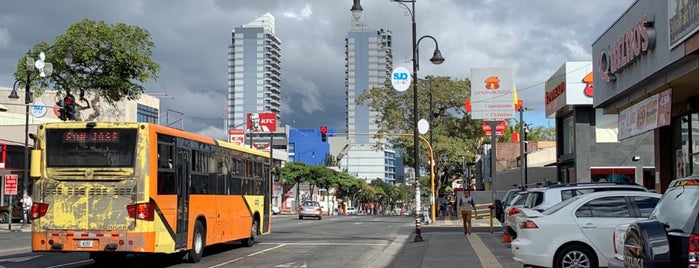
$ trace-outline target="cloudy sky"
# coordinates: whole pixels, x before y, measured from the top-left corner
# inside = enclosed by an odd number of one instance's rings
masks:
[[[47,1],[26,0],[22,1],[4,1],[0,13],[0,86],[11,87],[14,80],[12,76],[18,59],[37,42],[44,41],[51,43],[71,25],[85,18],[113,23],[124,23],[141,27],[149,31],[156,45],[153,58],[161,67],[158,81],[146,83],[147,91],[160,96],[163,115],[168,109],[184,113],[184,129],[218,137],[224,136],[223,114],[227,96],[227,51],[233,29],[269,12],[276,18],[276,35],[282,40],[282,122],[296,128],[315,128],[322,124],[340,131],[344,131],[344,39],[349,29],[353,0],[200,0],[196,1],[132,0],[113,1],[101,0],[81,0]],[[591,61],[591,44],[635,1],[631,0],[588,0],[584,1],[560,0],[417,0],[415,10],[418,36],[431,35],[436,38],[446,61],[440,65],[433,65],[427,60],[433,49],[433,42],[421,42],[421,67],[419,75],[450,76],[461,79],[470,77],[470,68],[490,67],[512,68],[521,99],[536,110],[525,113],[525,121],[540,125],[554,125],[544,114],[544,82],[566,61]],[[411,50],[410,19],[406,10],[397,3],[386,0],[363,0],[364,19],[370,27],[388,29],[393,32],[394,48],[394,65],[410,67]]]

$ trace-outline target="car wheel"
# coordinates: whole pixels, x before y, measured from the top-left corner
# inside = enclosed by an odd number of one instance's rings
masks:
[[[318,216],[318,220],[322,220],[322,216]]]
[[[670,267],[671,263],[670,248],[664,225],[658,221],[651,220],[647,221],[640,221],[630,225],[626,234],[624,242],[624,249],[623,253],[625,262],[629,264],[638,263],[645,265],[651,264],[655,267]]]
[[[200,261],[203,255],[203,251],[205,246],[205,238],[206,234],[205,230],[201,221],[196,221],[194,228],[194,231],[192,241],[192,248],[189,252],[188,256],[188,260],[193,263],[196,263]]]
[[[303,216],[299,216],[298,219],[301,220],[303,219]]]
[[[9,221],[9,213],[7,212],[1,212],[0,215],[0,223],[8,223]]]
[[[256,219],[252,221],[251,235],[249,238],[243,239],[242,244],[246,247],[251,247],[253,246],[257,236],[259,233],[259,223],[257,219]]]
[[[597,257],[594,252],[587,247],[579,245],[571,245],[564,248],[556,255],[554,263],[554,268],[561,268],[584,267],[598,267]]]

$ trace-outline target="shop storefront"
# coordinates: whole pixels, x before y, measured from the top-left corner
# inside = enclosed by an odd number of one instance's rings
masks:
[[[699,124],[699,89],[699,37],[696,33],[699,28],[699,3],[670,0],[640,0],[635,2],[618,20],[592,44],[595,98],[592,106],[603,110],[605,114],[618,116],[618,139],[623,142],[644,135],[652,134],[654,138],[654,188],[659,192],[663,192],[671,180],[685,176],[699,173]]]
[[[623,141],[617,140],[617,115],[604,115],[601,110],[594,109],[592,105],[596,93],[593,87],[594,78],[592,70],[592,62],[586,62],[566,62],[547,81],[545,85],[545,101],[547,118],[556,118],[556,135],[557,139],[556,164],[558,171],[557,180],[562,183],[585,182],[635,182],[652,188],[653,174],[653,142],[652,135],[639,135]]]

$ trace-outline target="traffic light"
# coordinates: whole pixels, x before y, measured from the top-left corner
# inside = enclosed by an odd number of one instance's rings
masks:
[[[58,108],[58,117],[59,119],[64,121],[66,120],[66,116],[64,100],[59,100],[56,104]]]
[[[63,103],[64,101],[65,120],[75,120],[75,98],[73,95],[69,94],[64,97]]]
[[[326,142],[327,140],[327,127],[325,125],[321,125],[323,126],[320,126],[320,130],[322,142]]]

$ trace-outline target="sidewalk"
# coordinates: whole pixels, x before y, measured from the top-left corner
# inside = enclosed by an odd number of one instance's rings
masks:
[[[0,232],[31,232],[31,224],[30,224],[23,226],[22,222],[18,222],[16,223],[12,223],[11,226],[11,230],[9,224],[7,223],[0,224]]]
[[[396,241],[391,244],[383,262],[377,260],[372,267],[398,267],[403,268],[416,267],[482,267],[497,268],[522,267],[522,265],[513,260],[509,244],[502,243],[502,226],[495,218],[493,222],[493,230],[491,234],[490,222],[489,218],[472,220],[473,231],[471,235],[464,235],[462,221],[456,216],[440,217],[436,219],[436,223],[429,225],[422,225],[421,232],[422,242],[415,242],[415,228],[411,227],[400,233],[411,233],[401,241]]]

